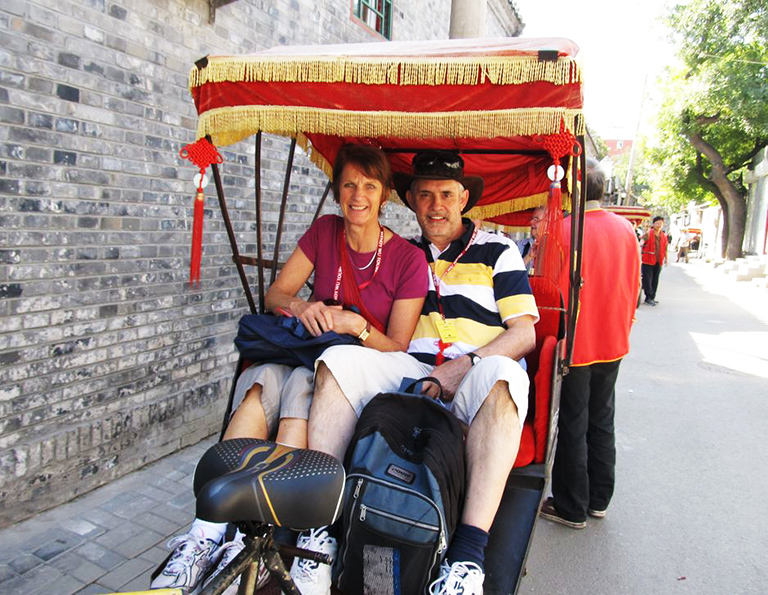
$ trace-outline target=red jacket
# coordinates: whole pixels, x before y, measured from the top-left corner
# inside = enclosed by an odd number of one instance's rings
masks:
[[[667,258],[667,253],[668,239],[666,234],[662,230],[660,233],[660,239],[661,261],[657,263],[656,251],[655,247],[656,241],[655,234],[655,230],[651,229],[647,239],[643,245],[642,250],[642,263],[650,265],[663,265]]]
[[[629,350],[629,338],[639,291],[639,258],[637,240],[631,225],[627,220],[613,213],[600,209],[586,211],[585,217],[582,253],[582,273],[583,283],[580,293],[580,302],[574,338],[572,361],[572,366],[583,366],[595,363],[615,361],[625,356]],[[567,217],[562,223],[563,244],[567,252],[570,246],[570,221]],[[562,294],[567,301],[569,283],[567,267],[563,267],[560,282]]]

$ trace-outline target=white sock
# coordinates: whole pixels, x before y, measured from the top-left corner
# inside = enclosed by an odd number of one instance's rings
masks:
[[[193,522],[189,530],[189,533],[199,538],[204,538],[212,541],[218,544],[221,543],[227,528],[227,523],[213,523],[196,518]]]

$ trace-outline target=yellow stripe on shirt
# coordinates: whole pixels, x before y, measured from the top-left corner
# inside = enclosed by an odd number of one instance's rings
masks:
[[[457,342],[465,343],[476,346],[481,346],[488,343],[503,333],[507,329],[496,326],[488,326],[478,322],[465,318],[455,318],[453,321],[457,332],[458,338]],[[439,337],[435,323],[441,319],[440,313],[432,312],[428,315],[421,315],[418,322],[411,340],[429,338],[437,341]]]
[[[451,270],[448,276],[442,279],[442,283],[449,285],[480,285],[493,287],[493,268],[481,263],[457,263],[455,267]],[[447,261],[439,260],[435,263],[433,263],[435,274],[439,279],[452,263]]]

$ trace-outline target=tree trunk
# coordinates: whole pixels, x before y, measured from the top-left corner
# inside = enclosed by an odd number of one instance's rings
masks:
[[[729,212],[728,203],[724,199],[718,198],[722,209],[723,217],[723,227],[721,237],[721,252],[720,256],[723,258],[727,258],[727,251],[729,235]]]
[[[705,156],[712,166],[712,170],[709,177],[712,183],[717,186],[727,206],[726,220],[724,218],[724,240],[727,236],[727,244],[725,248],[725,257],[729,260],[734,260],[742,256],[742,247],[746,224],[747,206],[746,199],[739,192],[727,177],[722,157],[718,151],[703,139],[699,133],[693,132],[687,135],[694,148]]]

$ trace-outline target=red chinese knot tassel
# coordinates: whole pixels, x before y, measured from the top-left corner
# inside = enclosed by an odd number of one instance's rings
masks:
[[[180,156],[190,161],[199,168],[200,178],[194,203],[193,229],[190,264],[190,284],[199,284],[201,272],[204,208],[205,204],[204,200],[203,179],[205,175],[205,171],[209,165],[222,163],[223,159],[214,146],[204,137],[194,143],[186,145],[180,150]]]
[[[559,133],[551,135],[534,137],[536,141],[543,145],[553,159],[553,164],[550,169],[553,173],[551,179],[544,230],[540,235],[546,238],[543,249],[537,260],[536,274],[544,276],[557,283],[561,267],[564,263],[562,244],[562,195],[560,179],[564,176],[564,170],[560,166],[561,159],[566,156],[576,156],[581,153],[582,147],[573,134],[565,128],[565,121],[561,120]]]
[[[199,283],[200,279],[202,252],[203,221],[204,219],[204,193],[200,188],[196,194],[194,204],[193,231],[191,248],[190,271],[190,284]]]

